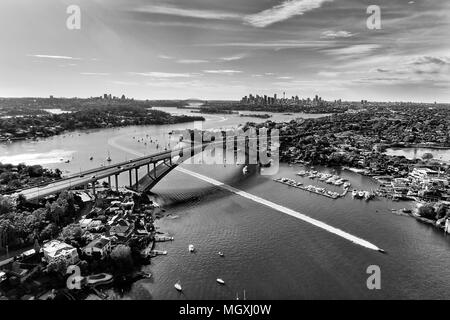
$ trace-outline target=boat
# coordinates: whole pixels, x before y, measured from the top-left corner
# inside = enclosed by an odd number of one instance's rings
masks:
[[[363,191],[359,191],[358,193],[358,197],[363,198],[365,194],[365,192]]]
[[[90,160],[92,161],[94,159],[91,155]]]
[[[371,200],[374,196],[374,194],[368,191],[365,191],[364,197],[366,201]]]
[[[177,282],[174,286],[176,290],[181,292],[182,290],[182,288],[179,282]]]
[[[356,198],[358,193],[356,190],[353,190],[352,193],[352,197]]]
[[[248,172],[248,166],[245,166],[242,171],[243,171],[243,173],[245,176]]]
[[[224,254],[222,252],[218,252],[218,254],[220,257],[224,257]]]
[[[194,252],[195,250],[194,246],[191,244],[188,246],[188,248],[190,252]]]
[[[224,285],[225,284],[224,280],[220,279],[222,278],[217,278],[216,280],[219,284]]]
[[[109,150],[108,152],[108,156],[106,160],[107,162],[111,162],[112,160],[110,156]]]

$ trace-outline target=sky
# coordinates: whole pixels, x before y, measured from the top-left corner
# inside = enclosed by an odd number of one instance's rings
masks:
[[[450,0],[186,0],[0,0],[0,97],[56,96],[61,97],[82,97],[99,96],[105,93],[142,99],[182,99],[237,100],[250,93],[257,94],[297,96],[303,98],[312,97],[317,94],[327,100],[347,100],[436,102],[450,102]],[[369,29],[367,24],[369,5],[378,5],[381,13],[381,29]],[[80,7],[80,29],[69,29],[67,8],[72,5]]]

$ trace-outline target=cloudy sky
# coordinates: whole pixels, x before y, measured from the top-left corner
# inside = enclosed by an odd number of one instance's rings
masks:
[[[395,101],[409,101],[450,102],[450,0],[179,0],[0,0],[0,96],[97,96],[107,93],[145,99],[203,98],[208,99],[237,99],[249,93],[298,95],[306,98],[318,94],[327,99]],[[67,15],[66,10],[69,5],[78,5],[81,10],[81,30],[69,30],[66,26]],[[381,30],[367,29],[367,6],[378,4],[381,9]]]

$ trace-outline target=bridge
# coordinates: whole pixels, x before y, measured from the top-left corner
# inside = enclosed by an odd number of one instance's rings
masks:
[[[202,142],[186,141],[179,143],[175,149],[170,150],[141,157],[135,159],[85,171],[79,173],[47,184],[38,185],[24,189],[15,190],[16,195],[20,194],[24,196],[27,201],[34,201],[60,192],[65,190],[85,188],[92,188],[92,193],[96,195],[96,184],[101,180],[107,180],[109,188],[113,178],[116,191],[119,189],[118,175],[128,172],[129,178],[129,182],[128,189],[141,193],[150,190],[171,171],[186,160],[204,151],[208,145],[225,147],[226,141],[215,142],[211,141]],[[245,139],[246,144],[245,149],[246,159],[245,163],[248,163],[248,144],[249,138]],[[143,177],[139,178],[139,168],[145,167],[147,172]],[[236,153],[238,139],[234,138],[234,150]],[[259,143],[257,148],[259,151]]]
[[[15,194],[20,194],[24,196],[27,201],[31,201],[46,197],[60,192],[65,190],[91,187],[94,194],[96,193],[96,185],[98,181],[107,179],[109,188],[114,178],[116,191],[119,187],[118,178],[120,174],[128,172],[129,178],[129,189],[138,192],[148,191],[157,184],[160,180],[181,163],[201,152],[211,143],[205,142],[200,144],[185,146],[175,149],[140,157],[135,159],[85,171],[79,173],[47,184],[34,186],[26,189],[15,190]],[[146,167],[147,173],[143,178],[139,179],[139,168]],[[183,143],[185,145],[190,143]]]

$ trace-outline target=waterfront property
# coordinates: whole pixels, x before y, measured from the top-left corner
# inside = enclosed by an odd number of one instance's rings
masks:
[[[90,242],[83,250],[86,255],[90,256],[94,256],[96,255],[103,259],[104,258],[108,256],[110,254],[112,250],[112,246],[111,239],[103,236],[101,236],[101,237]]]
[[[55,262],[59,260],[63,260],[68,264],[74,264],[78,262],[79,258],[77,250],[72,246],[58,240],[52,240],[44,244],[43,248],[44,258],[48,263]]]

